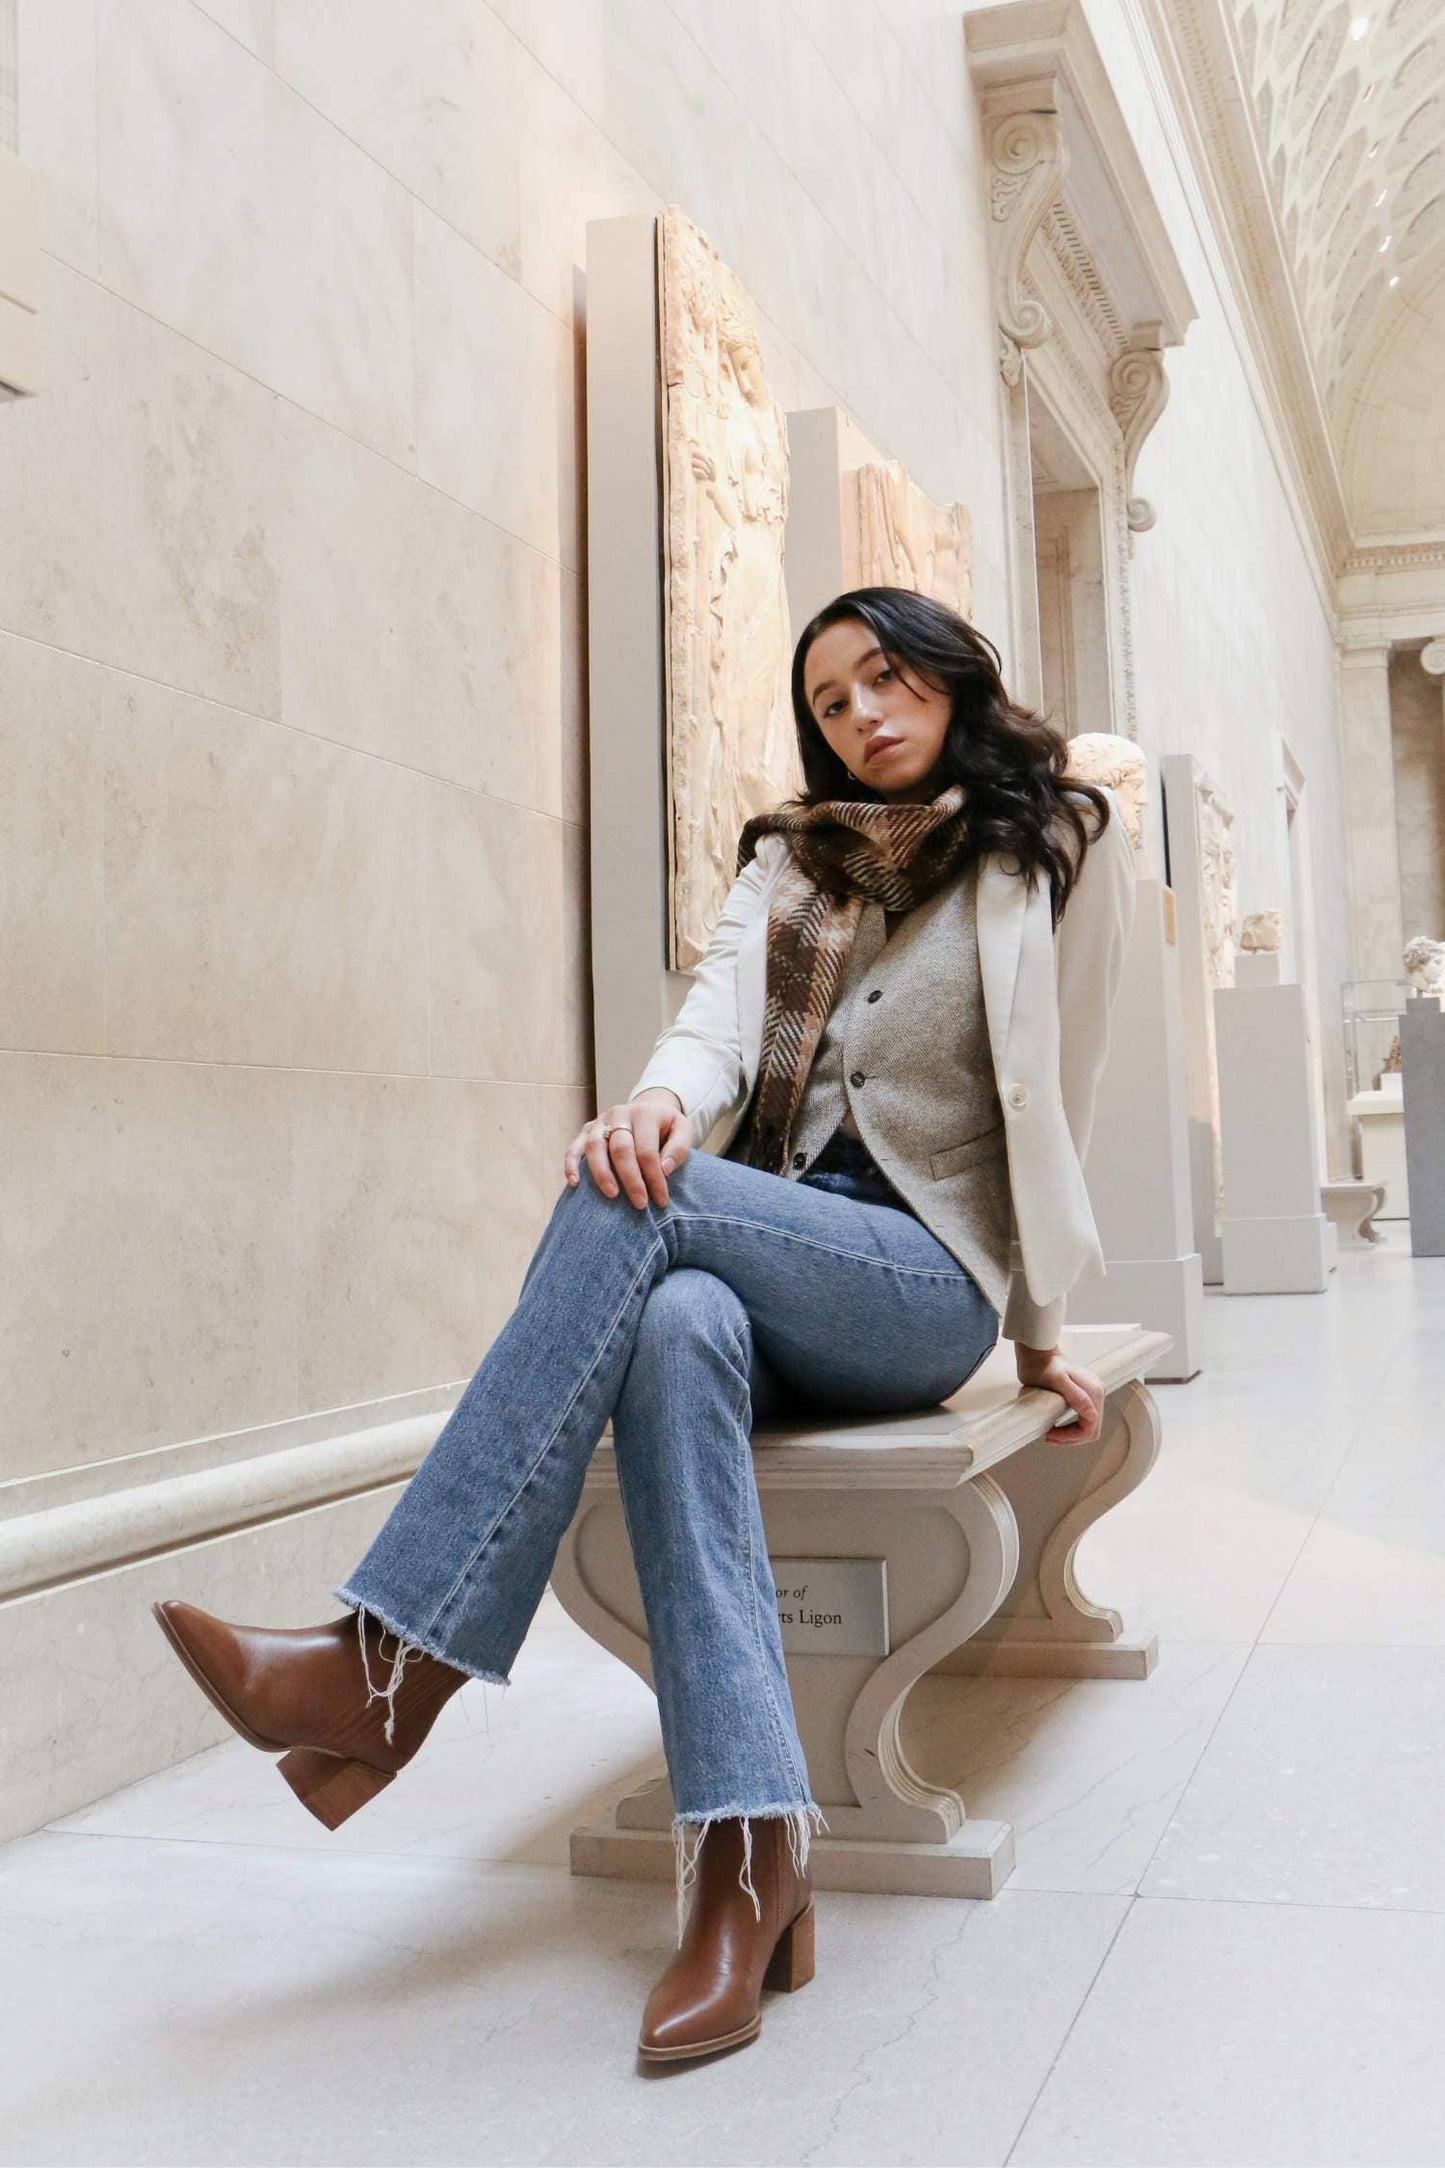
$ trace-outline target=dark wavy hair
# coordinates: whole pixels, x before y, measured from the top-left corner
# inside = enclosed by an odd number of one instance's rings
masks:
[[[1011,856],[1031,889],[1042,875],[1050,880],[1054,923],[1064,914],[1086,847],[1102,833],[1110,818],[1110,803],[1097,786],[1067,778],[1067,740],[1045,717],[1011,700],[1002,682],[998,653],[985,637],[937,599],[906,589],[870,586],[841,594],[813,617],[797,642],[792,667],[791,694],[806,789],[790,803],[799,807],[837,799],[882,802],[886,795],[856,777],[830,748],[807,702],[804,683],[807,654],[820,633],[843,620],[857,619],[870,628],[890,661],[902,664],[951,696],[951,714],[937,771],[939,790],[956,781],[964,786],[973,859],[997,852]],[[1086,808],[1095,816],[1090,831]]]

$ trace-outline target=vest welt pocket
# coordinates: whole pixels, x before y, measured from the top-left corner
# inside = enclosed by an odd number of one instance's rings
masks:
[[[1005,1123],[1001,1120],[989,1128],[954,1146],[931,1154],[929,1164],[933,1179],[942,1180],[966,1171],[977,1164],[1005,1154],[1007,1148]]]

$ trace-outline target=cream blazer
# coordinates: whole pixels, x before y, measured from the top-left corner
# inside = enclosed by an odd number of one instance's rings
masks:
[[[1033,1347],[1053,1348],[1063,1325],[1065,1295],[1083,1271],[1105,1265],[1082,1170],[1108,1047],[1109,1021],[1133,918],[1136,869],[1113,792],[1109,826],[1087,850],[1062,924],[1053,928],[1047,883],[1031,891],[999,855],[981,861],[977,887],[977,941],[987,1026],[1004,1118],[1013,1224],[1003,1335]],[[764,1008],[768,906],[789,850],[782,836],[769,835],[734,882],[679,1015],[662,1033],[630,1095],[661,1085],[676,1094],[702,1148],[723,1153],[743,1118],[759,1069]],[[917,1088],[926,1101],[930,1079],[921,1074]]]

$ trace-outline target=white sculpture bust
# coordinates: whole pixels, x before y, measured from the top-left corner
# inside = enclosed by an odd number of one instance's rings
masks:
[[[1403,952],[1403,960],[1407,979],[1417,994],[1445,996],[1445,941],[1437,941],[1421,935],[1409,940]]]
[[[1133,740],[1109,733],[1082,733],[1068,740],[1069,774],[1074,778],[1111,788],[1117,796],[1129,841],[1137,853],[1143,841],[1143,821],[1148,802],[1148,776],[1146,755]]]
[[[1243,950],[1252,952],[1277,953],[1282,945],[1282,914],[1278,909],[1263,911],[1246,916],[1239,943]]]

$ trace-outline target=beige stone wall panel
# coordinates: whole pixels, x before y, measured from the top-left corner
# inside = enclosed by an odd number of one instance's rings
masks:
[[[413,198],[338,128],[187,0],[100,0],[98,34],[99,269],[107,284],[155,317],[346,432],[406,463],[414,457]]]
[[[44,265],[45,396],[12,404],[0,416],[0,626],[262,714],[276,714],[278,698],[276,534],[280,481],[275,452],[276,401],[250,379],[58,263]]]
[[[431,1065],[435,1074],[576,1083],[588,1071],[585,949],[586,877],[581,835],[553,819],[440,784],[428,786],[428,914],[432,1028]]]
[[[158,1059],[424,1073],[429,1065],[423,856],[426,781],[411,771],[139,680],[108,672],[105,690],[105,913],[109,1052]]]
[[[293,1300],[290,1083],[285,1074],[255,1068],[11,1054],[0,1056],[0,1239],[6,1300],[0,1307],[0,1374],[6,1411],[5,1478],[110,1458],[210,1432],[279,1419],[296,1410],[296,1308]]]
[[[104,1045],[103,827],[100,671],[92,664],[13,637],[0,636],[0,1046],[98,1053]]]

